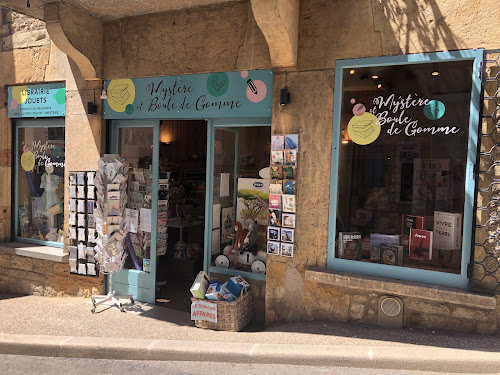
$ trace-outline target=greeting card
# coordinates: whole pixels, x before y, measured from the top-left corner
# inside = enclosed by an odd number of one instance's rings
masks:
[[[271,150],[276,151],[280,151],[284,149],[284,135],[273,135],[271,141]]]
[[[280,241],[280,227],[273,227],[269,226],[267,229],[268,233],[267,238],[270,240]]]
[[[282,197],[283,203],[282,201],[283,207],[283,211],[295,213],[296,211],[296,202],[295,195],[291,195],[284,194]]]
[[[282,168],[283,174],[283,178],[286,179],[294,179],[295,169],[295,167],[293,166],[283,166]]]
[[[286,134],[285,137],[285,149],[298,149],[298,134]]]
[[[284,164],[286,165],[290,165],[294,166],[296,165],[297,157],[297,150],[293,149],[288,149],[284,151]]]
[[[283,163],[283,151],[271,151],[272,165],[282,165]]]
[[[295,228],[295,214],[289,213],[283,213],[282,216],[282,226],[284,227],[291,228]]]
[[[295,180],[287,180],[284,182],[283,189],[283,193],[286,194],[295,194]]]
[[[274,180],[273,182],[272,180],[269,186],[269,193],[272,194],[282,194],[282,181],[280,180]]]
[[[294,241],[294,229],[286,228],[282,228],[281,231],[281,241],[284,242],[289,242],[293,243]]]
[[[277,179],[281,180],[283,177],[282,166],[280,165],[272,165],[270,168],[270,175],[271,179]]]
[[[269,217],[268,224],[271,226],[280,226],[281,224],[281,211],[276,209],[269,209],[268,211]]]
[[[280,255],[280,242],[272,241],[267,241],[267,254],[278,255]]]
[[[294,248],[294,244],[290,243],[281,243],[281,255],[284,256],[289,257],[293,257]]]
[[[272,209],[281,209],[281,195],[277,194],[269,194],[269,208]]]

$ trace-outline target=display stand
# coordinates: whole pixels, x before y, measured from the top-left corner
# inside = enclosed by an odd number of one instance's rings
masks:
[[[95,253],[96,231],[94,216],[94,211],[96,199],[96,192],[94,184],[95,171],[69,171],[69,221],[68,225],[69,253],[69,262],[70,274],[75,275],[95,277],[99,277],[99,269],[96,263]]]
[[[96,206],[94,212],[94,217],[97,234],[95,253],[102,272],[109,275],[109,285],[112,290],[112,273],[123,269],[127,254],[125,250],[125,240],[128,234],[129,226],[124,219],[127,196],[126,192],[127,182],[128,163],[117,155],[107,155],[98,160],[98,168],[94,181],[97,192]],[[105,295],[91,295],[91,301],[93,305],[91,312],[94,313],[98,305],[116,306],[123,312],[125,311],[120,299],[129,299],[133,305],[134,300],[132,295],[126,295],[116,296],[114,290]]]
[[[115,306],[119,308],[121,312],[125,311],[121,302],[119,301],[122,299],[129,299],[132,305],[135,302],[132,295],[126,295],[116,296],[114,290],[106,295],[95,295],[91,296],[91,300],[93,305],[91,312],[95,314],[96,307],[100,305],[104,304],[111,307]],[[109,275],[109,284],[112,285],[112,272]],[[106,302],[111,302],[110,304],[106,304]]]

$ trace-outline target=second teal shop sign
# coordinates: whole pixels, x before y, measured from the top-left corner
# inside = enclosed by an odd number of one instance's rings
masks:
[[[104,82],[108,100],[104,100],[104,111],[103,118],[108,119],[140,119],[153,118],[157,119],[200,118],[251,117],[271,117],[273,82],[274,75],[272,70],[248,70],[250,71],[227,72],[174,76],[126,79],[118,79]]]

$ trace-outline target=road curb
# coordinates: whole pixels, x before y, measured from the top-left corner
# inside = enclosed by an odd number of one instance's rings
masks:
[[[0,353],[6,354],[59,357],[128,360],[193,361],[247,363],[319,366],[335,366],[364,368],[401,369],[421,371],[475,373],[500,373],[500,352],[496,351],[453,349],[414,345],[394,346],[354,346],[278,344],[219,342],[205,342],[173,340],[79,337],[0,334]]]

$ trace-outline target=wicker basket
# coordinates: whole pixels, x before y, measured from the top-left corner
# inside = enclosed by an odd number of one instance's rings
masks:
[[[217,301],[211,300],[210,302],[217,305],[217,323],[203,320],[195,320],[195,326],[201,328],[205,328],[217,330],[232,331],[239,331],[245,327],[252,319],[253,315],[253,308],[251,292],[244,288],[241,293],[240,297],[233,302]],[[197,300],[196,298],[190,298],[193,302]]]

